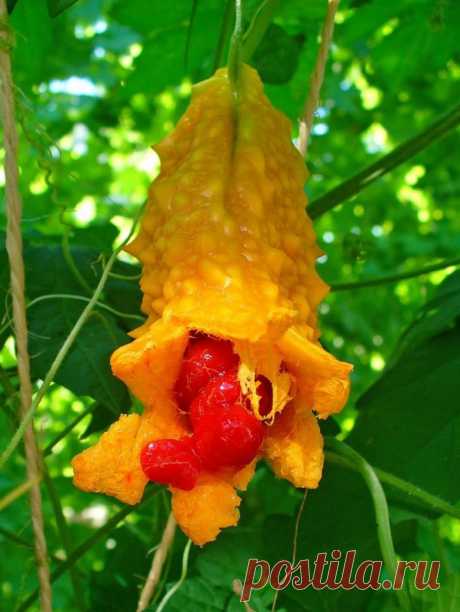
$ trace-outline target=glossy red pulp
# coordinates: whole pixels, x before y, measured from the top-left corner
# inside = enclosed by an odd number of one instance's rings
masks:
[[[263,440],[265,425],[252,414],[249,399],[243,396],[237,373],[239,361],[231,342],[199,335],[192,337],[186,350],[174,391],[180,411],[188,413],[193,431],[193,435],[177,440],[163,439],[148,443],[141,452],[141,464],[145,474],[150,480],[188,490],[194,487],[201,468],[214,471],[224,468],[241,469],[256,457]],[[258,375],[259,412],[263,416],[270,412],[272,403],[272,388],[268,379]]]

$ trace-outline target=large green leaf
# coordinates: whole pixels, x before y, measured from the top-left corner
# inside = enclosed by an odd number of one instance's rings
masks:
[[[135,609],[138,596],[136,588],[128,588],[133,576],[145,576],[148,571],[149,560],[146,556],[142,540],[136,535],[123,528],[117,531],[112,541],[115,548],[105,550],[105,563],[101,570],[92,572],[89,578],[90,584],[90,610],[130,610]],[[126,572],[126,558],[130,559],[130,572]]]
[[[79,0],[47,0],[48,6],[48,10],[51,17],[56,17],[76,3]]]
[[[228,597],[228,593],[224,590],[210,584],[208,580],[198,577],[194,577],[185,581],[178,592],[172,597],[167,607],[170,612],[182,612],[184,609],[188,612],[221,612],[226,610],[226,604]],[[157,606],[153,606],[148,610],[154,611]],[[169,584],[170,589],[174,584]]]
[[[27,80],[27,84],[39,82],[47,61],[47,57],[52,45],[53,38],[50,19],[47,6],[47,0],[36,0],[32,2],[20,1],[13,12],[11,19],[11,24],[15,31],[17,41],[21,41],[14,49],[14,62],[19,67],[22,78]]]
[[[283,28],[273,23],[268,29],[258,48],[254,54],[251,62],[258,71],[262,79],[265,83],[280,84],[288,82],[292,77],[296,71],[304,40],[304,35],[290,36]]]
[[[460,465],[460,409],[457,399],[460,394],[460,379],[458,375],[460,368],[460,324],[450,327],[460,311],[460,292],[456,291],[457,277],[448,284],[453,287],[452,291],[441,292],[435,300],[436,309],[428,304],[423,315],[404,337],[405,347],[396,361],[358,402],[360,412],[354,429],[349,438],[349,443],[375,465],[402,477],[452,502],[460,499],[460,482],[457,475]]]
[[[456,321],[460,315],[460,271],[457,271],[446,278],[444,282],[438,287],[433,298],[428,301],[426,305],[422,308],[411,326],[406,330],[401,339],[396,353],[394,358],[400,357],[406,351],[414,348],[429,339],[454,326]]]
[[[330,553],[334,549],[340,550],[344,558],[348,550],[357,550],[355,570],[360,560],[381,559],[376,529],[374,510],[369,492],[360,476],[348,470],[327,464],[319,489],[308,493],[300,527],[297,546],[297,559],[308,559],[312,566],[318,552]],[[244,580],[248,559],[253,558],[266,560],[272,564],[282,559],[291,559],[294,533],[295,514],[273,514],[274,509],[282,503],[278,498],[269,478],[258,481],[257,477],[251,485],[242,507],[242,519],[244,523],[246,512],[251,514],[245,525],[236,530],[223,532],[217,541],[208,545],[198,557],[195,566],[208,584],[216,588],[224,588],[230,596],[232,581],[236,578]],[[280,594],[279,608],[318,611],[341,612],[346,609],[361,610],[372,594],[368,591],[332,591],[328,590],[316,591],[311,588],[299,591],[290,588]],[[408,529],[413,521],[410,517],[395,525],[394,536],[398,552],[404,552],[407,548],[405,542],[409,534],[413,543],[414,533]],[[250,605],[257,610],[259,605],[269,604],[274,592],[268,585],[263,592],[254,591]],[[264,503],[261,523],[257,522],[251,498],[260,495]]]
[[[173,3],[165,3],[161,0],[152,0],[147,3],[142,0],[132,0],[129,2],[119,2],[115,3],[111,13],[116,21],[122,24],[130,27],[146,35],[150,35],[157,31],[182,25],[189,20],[192,4],[191,0],[179,0]]]
[[[56,382],[68,388],[77,395],[90,396],[110,408],[115,415],[127,410],[130,403],[128,394],[123,384],[112,375],[109,364],[110,354],[120,345],[130,340],[120,329],[112,317],[101,310],[94,310],[83,327],[55,377]],[[30,309],[28,314],[29,332],[29,350],[31,357],[31,370],[34,378],[44,378],[52,362],[82,311],[82,305],[68,300],[57,300],[40,303]]]

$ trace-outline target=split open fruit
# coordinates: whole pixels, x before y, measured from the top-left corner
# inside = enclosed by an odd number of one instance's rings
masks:
[[[323,443],[317,420],[339,411],[347,400],[351,365],[338,361],[320,346],[316,311],[328,288],[315,271],[315,261],[320,253],[306,208],[304,185],[307,175],[304,161],[292,144],[290,122],[269,104],[257,73],[247,66],[242,66],[237,103],[225,68],[217,71],[211,79],[194,86],[191,104],[173,132],[154,148],[161,159],[161,172],[150,188],[149,201],[138,236],[126,249],[143,263],[141,284],[146,322],[132,333],[134,341],[116,350],[110,359],[114,374],[125,382],[144,407],[143,414],[122,415],[96,443],[73,459],[74,483],[83,490],[107,493],[131,505],[140,501],[149,478],[169,485],[175,518],[186,534],[198,545],[213,540],[222,528],[238,524],[240,499],[236,491],[246,489],[259,457],[264,457],[278,477],[286,478],[297,487],[315,488],[320,481],[323,463]]]

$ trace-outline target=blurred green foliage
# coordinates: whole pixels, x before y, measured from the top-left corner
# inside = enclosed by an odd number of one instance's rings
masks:
[[[34,382],[39,382],[95,286],[108,253],[124,238],[159,164],[149,145],[167,135],[187,106],[192,84],[209,76],[214,66],[225,4],[222,0],[198,0],[192,24],[192,0],[165,3],[158,0],[19,0],[9,2],[15,39],[14,68],[21,141],[20,158],[31,360]],[[460,274],[447,269],[401,282],[331,294],[320,308],[323,343],[337,356],[354,364],[353,389],[348,407],[337,419],[335,429],[372,463],[456,504],[459,499],[460,437],[459,414]],[[307,194],[312,202],[436,120],[458,102],[460,79],[460,9],[456,0],[343,0],[309,150]],[[316,221],[318,240],[325,253],[317,266],[328,283],[357,281],[418,268],[430,262],[458,256],[460,244],[458,128]],[[78,415],[86,414],[70,432],[55,444],[45,460],[65,516],[72,550],[94,535],[122,507],[112,499],[82,493],[72,486],[70,460],[121,412],[135,409],[125,388],[111,376],[107,359],[114,347],[125,342],[139,315],[138,265],[127,257],[118,262],[102,298],[59,372],[35,419],[39,444],[45,449]],[[295,516],[302,495],[261,465],[243,500],[240,527],[228,531],[204,549],[192,548],[187,579],[168,604],[166,610],[242,610],[231,581],[242,578],[249,556],[274,561],[291,557]],[[134,608],[168,513],[168,499],[163,491],[148,499],[85,551],[72,568],[54,583],[55,610],[89,610],[125,612]],[[264,79],[270,99],[296,123],[304,104],[327,0],[283,0],[252,59]],[[299,532],[298,558],[312,558],[317,551],[357,549],[361,558],[380,558],[370,495],[357,474],[328,463],[320,489],[309,493]],[[442,558],[441,592],[412,594],[414,610],[460,610],[454,596],[460,580],[460,526],[457,520],[417,507],[388,490],[396,550],[401,559]],[[0,610],[14,610],[36,587],[29,511],[25,495],[0,513]],[[4,244],[4,177],[0,170],[0,395],[1,449],[16,429],[17,374],[9,320],[8,268]],[[397,609],[392,593],[363,591],[288,591],[279,594],[278,610],[385,612]],[[48,489],[43,486],[45,518],[52,568],[58,571],[65,554]],[[17,452],[0,475],[0,499],[25,480],[23,453]],[[180,576],[185,537],[178,533],[157,598]],[[267,589],[254,594],[251,605],[257,612],[271,609],[273,592]],[[246,27],[259,6],[259,0],[243,2]],[[335,433],[333,423],[325,423],[325,431]]]

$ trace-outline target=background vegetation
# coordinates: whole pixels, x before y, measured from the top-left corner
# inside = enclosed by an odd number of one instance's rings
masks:
[[[456,0],[343,0],[309,151],[310,178],[306,187],[324,255],[318,265],[322,276],[336,288],[321,307],[322,338],[326,348],[355,366],[350,404],[338,418],[324,424],[325,433],[343,438],[373,464],[452,504],[447,513],[386,484],[396,551],[402,559],[442,559],[441,592],[411,595],[413,610],[460,610],[460,522],[460,433],[460,274],[451,266],[421,276],[370,286],[367,281],[458,258],[460,243],[460,192],[458,139],[460,75],[459,37],[460,9]],[[125,236],[159,164],[149,146],[169,132],[188,104],[192,83],[208,77],[226,54],[217,52],[227,3],[222,0],[78,0],[10,0],[11,24],[15,32],[14,71],[21,136],[21,172],[32,380],[38,385],[95,286],[105,260]],[[34,418],[39,442],[46,456],[43,493],[56,610],[133,611],[169,511],[166,492],[153,488],[139,508],[129,509],[106,497],[82,493],[73,487],[70,459],[122,412],[131,409],[127,390],[109,373],[108,358],[114,348],[128,340],[127,331],[138,324],[140,296],[138,287],[136,263],[121,255],[97,308],[84,327]],[[191,548],[187,580],[166,606],[166,610],[241,610],[231,582],[242,577],[248,557],[291,558],[294,522],[302,495],[261,465],[242,503],[241,524],[203,549]],[[308,494],[298,539],[298,558],[311,558],[319,551],[358,549],[359,558],[381,559],[370,495],[358,473],[330,461],[319,489]],[[282,0],[251,62],[260,72],[271,100],[296,123],[302,111],[327,0]],[[37,609],[35,569],[27,495],[21,497],[0,512],[0,610]],[[4,233],[0,233],[0,442],[3,450],[17,427],[17,384]],[[286,591],[279,595],[278,610],[391,612],[398,602],[390,592]],[[383,156],[426,129],[454,107],[449,120],[440,123],[444,138],[419,138],[420,153],[394,161]],[[17,451],[0,473],[0,500],[25,480],[23,452]],[[180,575],[185,536],[178,534],[156,597],[160,598]],[[348,183],[350,190],[330,191],[382,157],[384,171]],[[250,603],[257,612],[272,608],[273,590],[256,593]],[[244,1],[244,19],[248,25],[261,0]],[[0,186],[0,232],[5,230],[3,190]],[[362,284],[345,290],[341,283]]]

